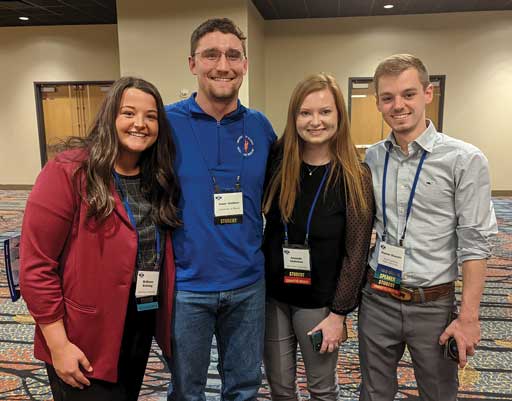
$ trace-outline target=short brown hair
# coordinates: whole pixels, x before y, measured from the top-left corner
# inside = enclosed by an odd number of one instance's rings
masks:
[[[207,34],[213,32],[218,31],[225,34],[234,34],[242,43],[242,47],[245,56],[246,54],[246,49],[245,42],[246,38],[241,30],[231,19],[227,18],[214,18],[206,21],[199,25],[193,32],[191,36],[191,51],[190,55],[193,57],[194,56],[200,39]]]
[[[378,94],[378,81],[381,76],[386,75],[398,75],[410,68],[417,69],[420,81],[425,90],[430,83],[428,71],[422,61],[418,58],[409,54],[396,54],[386,58],[380,62],[375,71],[373,79],[376,94]]]

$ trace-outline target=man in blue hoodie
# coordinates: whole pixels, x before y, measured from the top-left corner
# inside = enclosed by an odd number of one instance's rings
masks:
[[[172,357],[169,362],[172,378],[169,390],[169,400],[204,400],[212,339],[215,334],[219,357],[218,368],[222,381],[222,400],[255,400],[261,380],[261,364],[263,347],[265,295],[264,282],[264,258],[260,248],[262,239],[262,225],[261,204],[267,155],[276,136],[268,120],[259,112],[244,107],[237,97],[247,69],[245,36],[231,20],[224,18],[205,21],[192,33],[189,66],[191,72],[197,76],[198,91],[186,100],[167,106],[166,112],[173,129],[177,148],[176,167],[181,186],[182,194],[179,206],[182,212],[183,226],[172,233],[176,265],[176,295],[172,333]]]

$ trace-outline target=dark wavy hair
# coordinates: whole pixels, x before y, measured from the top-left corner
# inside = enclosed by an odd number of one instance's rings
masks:
[[[179,184],[173,166],[176,151],[172,136],[171,127],[166,117],[163,102],[160,94],[154,85],[140,78],[130,77],[122,77],[114,83],[105,98],[86,137],[69,137],[63,145],[61,149],[82,148],[87,151],[88,156],[77,170],[77,174],[83,172],[86,186],[86,201],[88,205],[88,216],[103,220],[113,212],[115,205],[115,201],[111,192],[114,167],[119,154],[119,143],[116,126],[116,119],[118,115],[122,96],[125,90],[134,88],[151,95],[155,100],[157,107],[159,132],[157,139],[151,147],[142,152],[139,162],[141,179],[141,190],[144,196],[152,204],[152,217],[154,222],[163,227],[175,228],[181,225],[178,215],[177,206],[180,194]]]

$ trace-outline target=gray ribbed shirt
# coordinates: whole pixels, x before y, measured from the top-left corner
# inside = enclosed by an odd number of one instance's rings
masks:
[[[491,190],[487,159],[479,149],[472,145],[438,132],[432,122],[428,121],[428,128],[414,141],[408,145],[409,155],[404,155],[392,133],[386,139],[370,147],[367,151],[365,160],[372,172],[376,211],[374,226],[377,233],[377,243],[369,258],[370,267],[376,269],[379,245],[383,231],[382,190],[384,163],[387,148],[390,153],[386,185],[387,243],[397,245],[404,229],[408,202],[416,171],[423,151],[428,152],[420,174],[404,241],[405,253],[405,262],[402,281],[405,286],[424,287],[455,281],[458,273],[458,265],[468,260],[489,258],[491,254],[490,235],[497,233],[497,225],[490,194]]]

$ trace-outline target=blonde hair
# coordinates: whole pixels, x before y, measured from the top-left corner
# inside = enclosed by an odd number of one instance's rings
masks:
[[[378,81],[381,76],[388,75],[393,75],[395,76],[400,74],[404,71],[411,68],[415,69],[418,73],[419,79],[425,90],[430,83],[428,71],[422,61],[418,58],[409,54],[396,54],[386,58],[380,62],[375,71],[373,79],[376,94],[378,94]]]
[[[363,171],[362,165],[350,135],[348,114],[340,87],[332,76],[324,73],[320,73],[310,76],[298,83],[291,96],[287,116],[287,121],[283,136],[279,140],[277,145],[283,150],[283,157],[271,178],[264,197],[263,208],[264,213],[268,213],[274,198],[279,194],[279,208],[284,221],[289,222],[295,205],[297,194],[300,190],[300,168],[302,161],[304,142],[297,132],[296,125],[296,120],[301,106],[308,95],[314,92],[327,89],[331,92],[334,98],[338,114],[338,128],[328,144],[331,156],[331,163],[325,191],[334,183],[338,182],[342,177],[345,188],[345,197],[349,206],[356,210],[366,210],[369,206],[364,196],[362,175]]]

